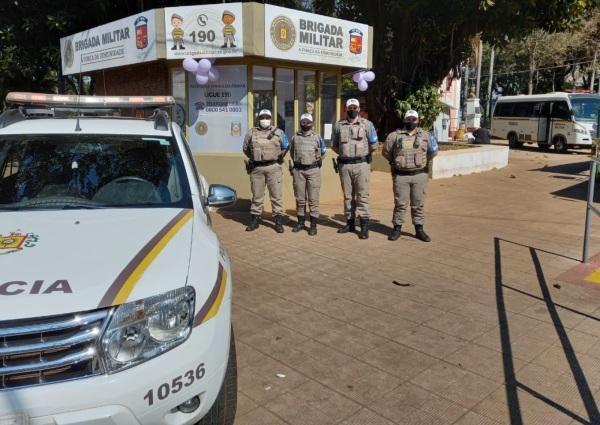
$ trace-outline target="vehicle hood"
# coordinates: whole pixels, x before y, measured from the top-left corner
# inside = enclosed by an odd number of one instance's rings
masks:
[[[0,321],[85,311],[140,299],[185,286],[188,272],[193,225],[192,210],[158,208],[120,209],[0,212]]]

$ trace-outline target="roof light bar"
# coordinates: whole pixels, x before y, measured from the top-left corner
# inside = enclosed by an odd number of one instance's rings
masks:
[[[171,96],[92,96],[62,95],[38,93],[20,92],[9,92],[6,97],[6,103],[20,105],[41,105],[53,107],[88,108],[90,107],[97,108],[101,106],[109,108],[129,108],[152,107],[165,107],[175,105],[175,99]]]

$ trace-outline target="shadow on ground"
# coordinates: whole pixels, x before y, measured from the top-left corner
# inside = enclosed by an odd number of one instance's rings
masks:
[[[574,185],[561,189],[557,191],[551,192],[551,194],[558,197],[572,199],[574,200],[587,201],[588,193],[588,180],[585,180]],[[596,186],[594,192],[594,202],[600,202],[600,193],[599,188],[600,182],[596,182]]]
[[[546,166],[530,170],[531,171],[539,171],[557,174],[561,174],[586,177],[589,176],[590,165],[590,161],[582,161],[580,162],[563,164],[552,166]]]
[[[523,413],[521,409],[518,393],[519,389],[525,392],[569,417],[576,422],[588,425],[600,423],[600,412],[596,403],[594,395],[576,354],[570,339],[558,313],[558,307],[600,322],[600,319],[570,308],[554,303],[536,248],[518,244],[517,245],[528,248],[536,273],[542,297],[537,296],[504,284],[502,276],[502,266],[501,243],[514,244],[510,241],[494,238],[495,272],[495,284],[496,300],[501,343],[503,356],[503,364],[507,405],[511,425],[523,425]],[[516,376],[512,351],[513,347],[511,342],[510,325],[506,308],[504,294],[506,290],[515,291],[520,294],[543,301],[550,316],[572,375],[586,412],[586,418],[530,387],[520,382]]]

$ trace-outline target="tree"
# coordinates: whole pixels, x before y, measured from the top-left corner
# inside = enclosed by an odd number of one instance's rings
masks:
[[[505,45],[514,39],[518,39],[536,29],[552,32],[571,29],[581,24],[585,14],[599,6],[598,0],[454,0],[443,2],[435,0],[403,1],[385,0],[314,0],[315,12],[363,22],[373,26],[373,69],[378,77],[367,95],[377,115],[389,121],[396,120],[394,102],[390,102],[389,98],[405,99],[411,94],[428,85],[438,85],[450,71],[458,78],[461,74],[461,65],[472,53],[471,40],[478,35],[486,42],[499,46]],[[394,125],[381,122],[380,126],[390,128]]]

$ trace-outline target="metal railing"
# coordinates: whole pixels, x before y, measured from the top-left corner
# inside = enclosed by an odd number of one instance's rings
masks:
[[[600,209],[594,205],[595,182],[598,168],[598,164],[600,164],[600,158],[597,153],[591,160],[590,174],[588,188],[587,202],[585,224],[583,254],[583,263],[587,263],[589,256],[589,248],[591,229],[591,212],[600,217]]]

